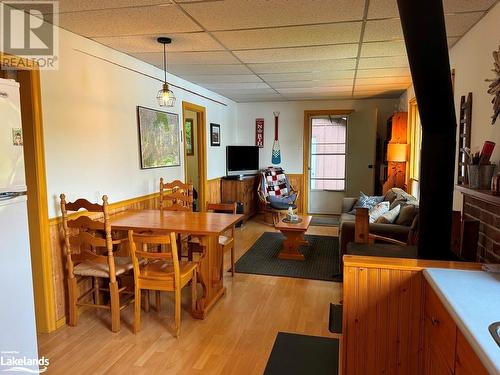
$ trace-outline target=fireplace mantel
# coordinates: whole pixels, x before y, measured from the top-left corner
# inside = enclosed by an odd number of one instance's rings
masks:
[[[500,195],[493,195],[493,193],[489,190],[485,190],[471,189],[465,186],[457,185],[455,186],[456,190],[461,192],[462,194],[469,195],[475,198],[495,205],[499,205],[500,207]]]

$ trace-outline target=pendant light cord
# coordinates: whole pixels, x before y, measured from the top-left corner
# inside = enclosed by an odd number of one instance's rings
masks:
[[[164,82],[166,85],[166,47],[165,43],[163,44],[164,48],[163,58],[164,72]]]

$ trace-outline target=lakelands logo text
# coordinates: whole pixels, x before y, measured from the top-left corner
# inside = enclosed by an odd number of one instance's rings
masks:
[[[0,50],[7,54],[2,55],[2,64],[11,69],[27,69],[34,65],[40,69],[49,70],[54,70],[58,68],[58,18],[59,14],[58,1],[47,1],[43,0],[37,1],[5,0],[0,3],[0,23],[1,27]],[[22,58],[11,58],[13,56]]]
[[[14,373],[14,372],[38,374],[46,372],[48,368],[49,364],[49,359],[43,356],[40,358],[28,358],[28,357],[19,355],[20,353],[16,351],[2,351],[0,355],[0,372]]]

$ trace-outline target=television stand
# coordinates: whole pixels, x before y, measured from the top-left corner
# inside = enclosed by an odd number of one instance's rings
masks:
[[[243,220],[246,221],[257,212],[258,206],[258,201],[257,190],[259,181],[259,177],[255,175],[251,176],[243,176],[240,180],[240,176],[229,176],[221,179],[221,199],[222,203],[226,203],[241,202],[243,205]]]

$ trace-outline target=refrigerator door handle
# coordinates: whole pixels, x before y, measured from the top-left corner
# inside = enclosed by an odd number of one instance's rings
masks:
[[[17,197],[27,195],[27,192],[25,191],[21,191],[23,192],[8,192],[0,193],[0,201],[4,201],[16,198]]]

